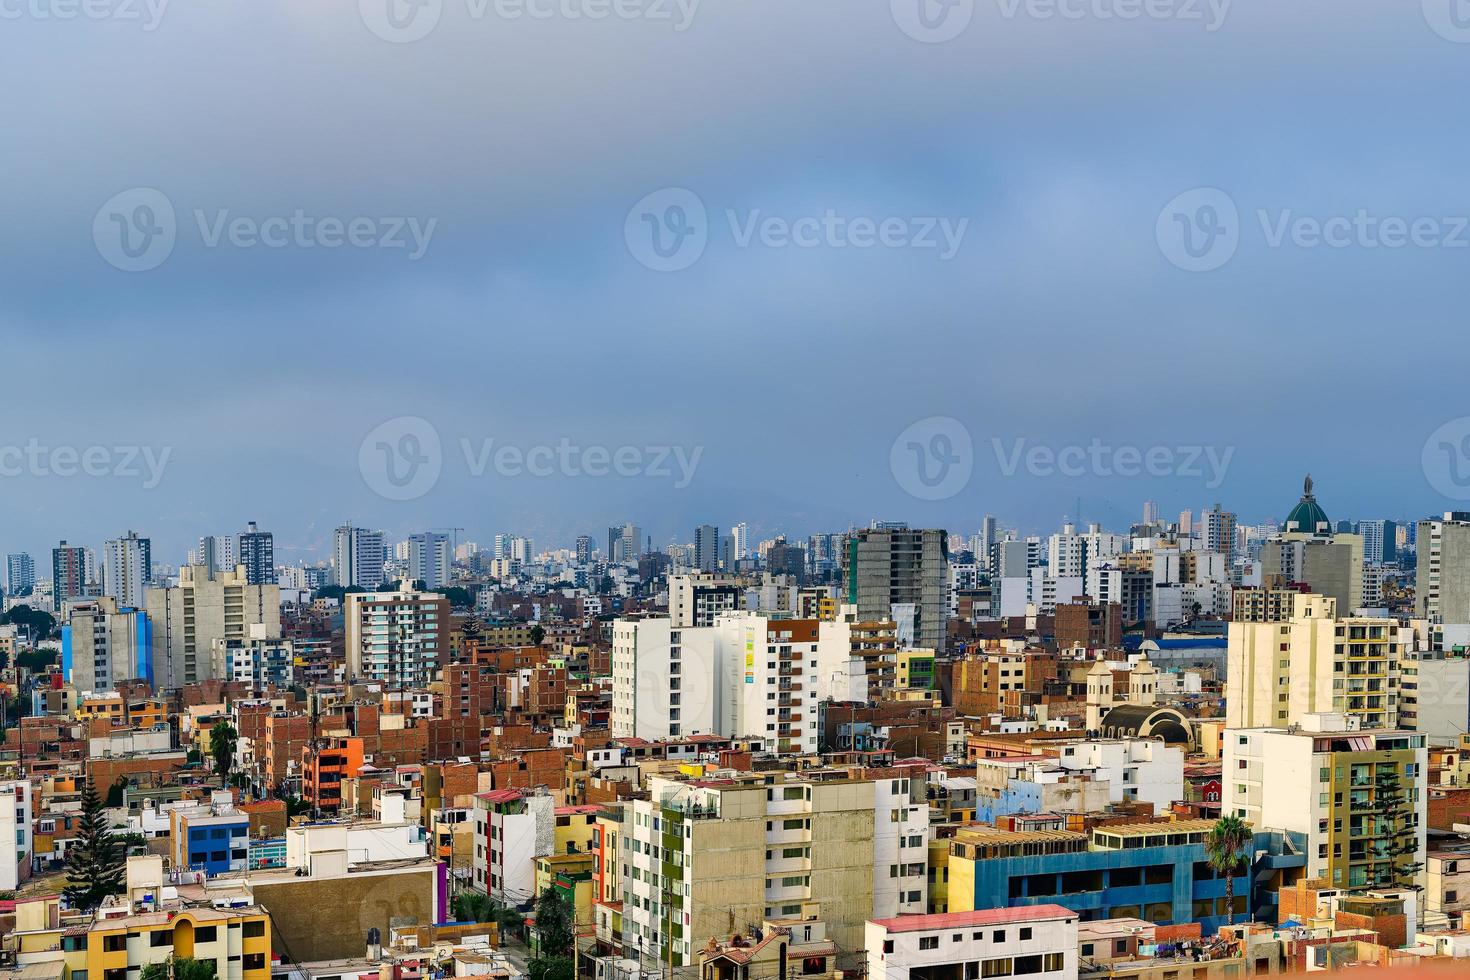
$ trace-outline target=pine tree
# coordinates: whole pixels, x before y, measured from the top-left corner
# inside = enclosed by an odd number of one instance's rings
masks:
[[[1424,865],[1414,859],[1418,849],[1418,835],[1413,821],[1414,807],[1405,805],[1407,799],[1402,787],[1397,764],[1380,764],[1376,771],[1372,809],[1374,841],[1372,846],[1373,866],[1370,884],[1381,889],[1387,887],[1420,890],[1416,880]]]
[[[103,804],[92,781],[84,783],[81,814],[76,841],[67,851],[66,864],[68,882],[63,891],[63,897],[72,907],[86,911],[95,910],[105,898],[123,891],[125,887],[126,867],[124,852],[107,827]]]

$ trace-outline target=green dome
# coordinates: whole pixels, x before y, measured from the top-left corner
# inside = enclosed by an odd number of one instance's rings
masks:
[[[1330,532],[1331,524],[1325,512],[1315,499],[1312,492],[1313,483],[1309,474],[1305,479],[1303,496],[1287,516],[1284,530],[1313,534],[1318,532],[1319,525],[1325,524]]]

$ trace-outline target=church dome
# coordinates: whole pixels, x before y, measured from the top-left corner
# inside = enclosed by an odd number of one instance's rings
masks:
[[[1328,532],[1330,532],[1331,524],[1325,512],[1317,502],[1313,494],[1313,482],[1309,474],[1304,481],[1304,489],[1302,497],[1288,515],[1284,527],[1287,532],[1318,533],[1320,526],[1325,525]]]

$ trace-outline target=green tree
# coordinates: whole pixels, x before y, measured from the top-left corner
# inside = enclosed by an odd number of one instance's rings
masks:
[[[453,913],[457,921],[481,923],[493,921],[494,909],[488,896],[475,892],[462,892],[454,897],[451,903]]]
[[[54,665],[56,661],[56,655],[54,651],[48,650],[28,650],[18,654],[16,658],[17,666],[24,668],[32,672],[39,673]]]
[[[217,774],[223,778],[228,776],[232,768],[239,734],[228,721],[221,720],[214,723],[210,732],[210,751]]]
[[[546,630],[541,625],[537,624],[532,626],[530,633],[533,645],[540,646],[544,639]]]
[[[1374,859],[1371,882],[1373,886],[1420,890],[1416,877],[1425,865],[1415,860],[1419,847],[1417,831],[1412,821],[1415,808],[1409,805],[1401,783],[1397,764],[1387,763],[1378,766],[1375,776],[1373,800],[1371,809],[1373,841],[1372,854]]]
[[[16,625],[29,627],[34,640],[41,640],[50,637],[55,628],[56,618],[49,612],[26,605],[17,605],[0,615],[0,625]]]
[[[143,967],[140,974],[140,980],[213,980],[217,975],[216,969],[212,962],[200,961],[185,957],[171,957],[166,961],[149,964]]]
[[[475,598],[473,593],[467,589],[459,586],[450,586],[433,590],[437,593],[445,596],[453,608],[468,608],[474,606]]]
[[[1227,924],[1234,924],[1234,880],[1245,861],[1243,853],[1253,840],[1253,835],[1249,826],[1236,816],[1226,815],[1215,822],[1206,839],[1206,853],[1210,867],[1217,873],[1225,877],[1225,891]]]
[[[572,916],[566,902],[553,886],[548,885],[537,901],[537,959],[554,959],[572,955],[572,944],[574,937],[572,931]]]
[[[125,884],[125,855],[107,826],[103,804],[89,779],[84,785],[81,813],[76,841],[67,851],[66,864],[68,882],[62,895],[71,907],[86,911],[95,910],[105,898],[123,891]]]

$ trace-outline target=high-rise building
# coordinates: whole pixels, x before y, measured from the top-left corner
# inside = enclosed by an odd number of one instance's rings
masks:
[[[345,644],[349,677],[354,679],[375,681],[395,689],[422,688],[428,684],[448,659],[450,609],[449,600],[443,595],[414,589],[406,582],[397,591],[350,593],[344,599]]]
[[[385,550],[383,532],[354,527],[350,524],[344,524],[336,529],[334,536],[333,561],[335,584],[344,588],[358,587],[370,590],[377,590],[384,582]]]
[[[247,639],[252,635],[251,626],[265,626],[264,637],[280,637],[280,588],[275,584],[251,585],[238,570],[213,573],[204,565],[185,565],[179,571],[179,585],[169,588],[149,588],[145,594],[152,641],[153,674],[156,686],[175,688],[200,681],[214,679],[211,650],[216,639]]]
[[[106,541],[104,547],[103,580],[103,594],[115,598],[123,608],[142,608],[144,600],[144,589],[151,580],[151,541],[130,530],[124,537]]]
[[[1416,611],[1418,616],[1436,624],[1453,624],[1470,623],[1470,511],[1445,512],[1442,518],[1421,520],[1417,526],[1416,575]]]
[[[202,565],[212,572],[233,571],[236,566],[237,559],[235,538],[231,535],[210,535],[201,537],[190,564]]]
[[[82,693],[114,691],[125,680],[140,679],[153,683],[150,633],[147,613],[137,608],[123,608],[117,597],[106,596],[87,601],[74,601],[70,608],[68,618],[61,626],[63,676]]]
[[[251,521],[244,532],[238,535],[238,563],[246,569],[247,582],[252,585],[275,584],[277,580],[274,562],[273,536],[272,532],[259,530],[256,522]]]
[[[742,522],[736,524],[731,528],[730,539],[729,557],[732,562],[737,562],[749,556],[749,529],[746,523]]]
[[[682,574],[669,576],[669,607],[672,624],[675,628],[713,625],[716,616],[740,609],[744,595],[744,587],[738,578],[705,574]]]
[[[591,560],[592,546],[592,538],[587,535],[581,535],[576,538],[575,550],[576,562],[580,565],[585,565]]]
[[[33,558],[27,553],[12,553],[7,556],[7,588],[9,596],[22,596],[31,594],[35,587],[35,564]]]
[[[1235,554],[1235,546],[1237,517],[1233,512],[1223,511],[1218,502],[1212,510],[1203,512],[1203,542],[1206,550],[1219,553],[1226,556],[1227,563],[1233,562]]]
[[[696,529],[694,544],[695,548],[694,565],[699,571],[710,573],[720,570],[719,553],[720,537],[718,527],[711,525],[699,525]]]
[[[1397,546],[1397,525],[1395,521],[1378,519],[1359,522],[1357,526],[1357,533],[1363,538],[1364,556],[1365,563],[1378,565],[1393,565],[1398,561]]]
[[[1403,657],[1395,620],[1339,615],[1335,599],[1317,594],[1297,594],[1292,617],[1288,622],[1231,622],[1227,642],[1226,715],[1228,728],[1281,727],[1299,723],[1304,714],[1334,712],[1346,715],[1363,728],[1396,728],[1399,723],[1399,679]]]
[[[1423,817],[1427,787],[1426,735],[1408,731],[1359,729],[1342,713],[1308,713],[1299,718],[1299,726],[1230,730],[1224,739],[1223,813],[1246,820],[1256,833],[1275,832],[1297,841],[1296,851],[1306,856],[1305,878],[1323,880],[1340,889],[1423,887],[1427,824]]]
[[[430,590],[438,589],[448,585],[452,569],[451,544],[448,534],[433,532],[410,535],[408,542],[408,578],[412,581],[422,582],[425,589]]]
[[[858,617],[866,621],[894,619],[894,605],[913,606],[913,646],[942,651],[945,645],[947,535],[944,530],[889,527],[862,530],[850,535],[846,560],[847,602],[856,605]]]
[[[62,540],[57,548],[53,548],[52,581],[53,608],[57,611],[61,611],[67,601],[85,596],[87,579],[86,570],[86,549],[79,546],[69,546],[66,540]]]
[[[716,731],[716,656],[718,651],[710,628],[676,628],[666,616],[616,620],[613,625],[611,664],[613,694],[610,727],[613,737],[634,737],[654,741]],[[683,641],[686,635],[695,641],[686,645]]]
[[[612,564],[628,564],[635,563],[642,553],[643,543],[641,539],[642,531],[637,525],[629,523],[608,528],[608,538],[607,561]]]

